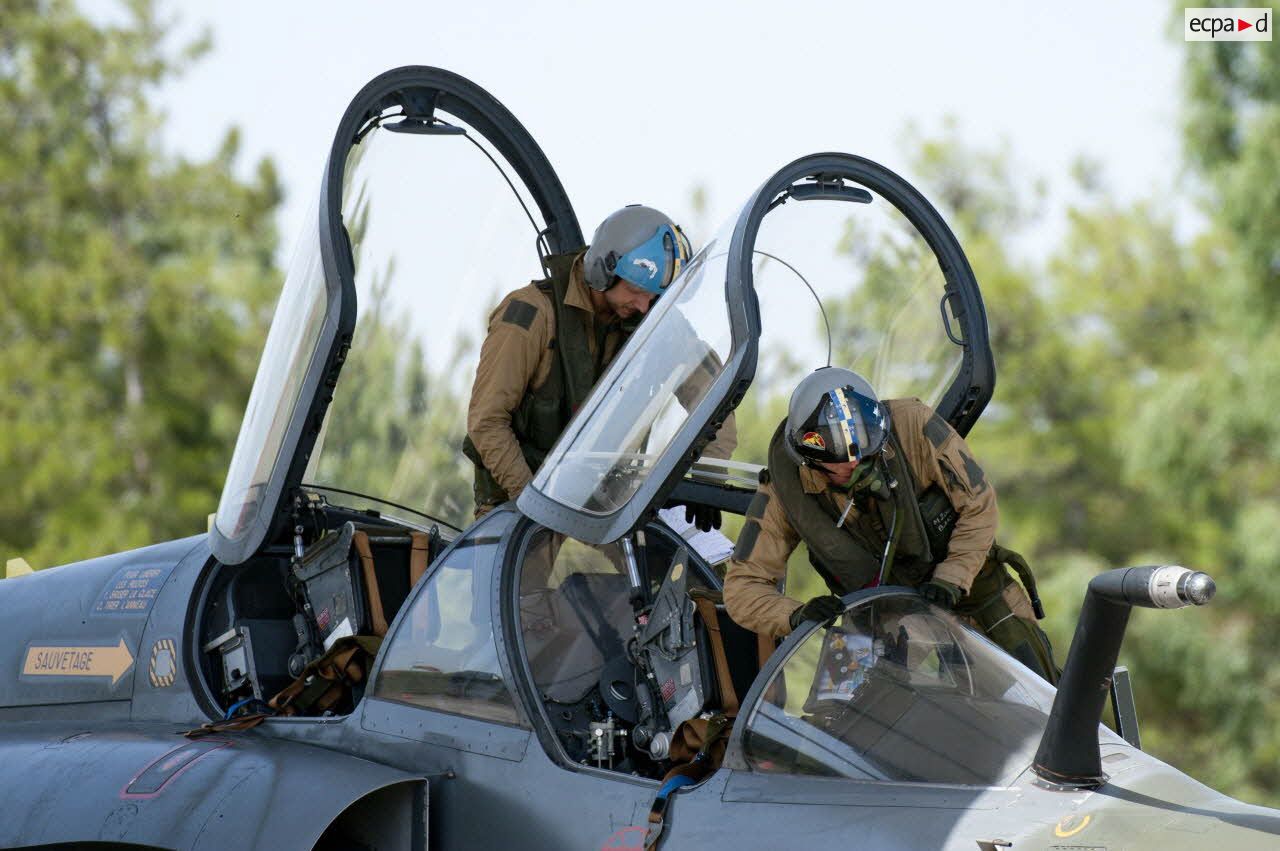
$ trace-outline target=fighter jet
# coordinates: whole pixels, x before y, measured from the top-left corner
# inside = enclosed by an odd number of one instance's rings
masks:
[[[1128,712],[1118,735],[1100,723],[1130,608],[1205,604],[1214,590],[1207,575],[1175,566],[1120,568],[1091,582],[1060,689],[1055,690],[976,632],[906,588],[878,587],[846,596],[843,616],[802,626],[780,644],[738,628],[722,611],[717,555],[662,510],[680,502],[748,514],[759,468],[746,461],[698,462],[700,450],[764,375],[767,330],[806,358],[831,342],[790,321],[805,289],[765,286],[769,276],[857,287],[855,331],[835,342],[889,395],[918,395],[965,434],[991,399],[995,373],[981,291],[958,241],[932,204],[897,174],[844,152],[807,155],[766,176],[645,316],[519,499],[470,522],[458,431],[424,446],[382,415],[391,410],[457,423],[460,388],[426,387],[411,358],[461,356],[413,329],[447,337],[493,281],[517,286],[584,243],[572,204],[544,153],[510,112],[473,82],[440,69],[406,66],[375,78],[357,94],[338,124],[313,216],[297,244],[216,513],[205,534],[0,581],[0,780],[6,792],[0,847],[473,849],[812,848],[920,849],[1276,847],[1280,813],[1224,797],[1142,751]],[[823,226],[850,247],[833,261]],[[486,169],[484,180],[462,170],[462,156]],[[443,163],[426,184],[413,171]]]

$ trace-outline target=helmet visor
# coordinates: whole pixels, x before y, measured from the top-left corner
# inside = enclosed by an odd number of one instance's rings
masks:
[[[862,460],[879,452],[887,436],[889,424],[885,408],[875,399],[858,392],[848,385],[829,391],[802,432],[795,435],[797,451],[803,456],[817,462],[838,463]]]
[[[614,270],[614,274],[634,285],[658,296],[679,274],[689,256],[688,243],[678,229],[665,224],[657,228],[653,236],[623,255],[618,261]]]

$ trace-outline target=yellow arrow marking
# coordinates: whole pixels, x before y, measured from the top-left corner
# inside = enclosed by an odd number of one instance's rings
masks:
[[[132,666],[135,659],[122,637],[116,646],[93,646],[33,645],[28,646],[22,674],[28,676],[110,677],[112,687]]]

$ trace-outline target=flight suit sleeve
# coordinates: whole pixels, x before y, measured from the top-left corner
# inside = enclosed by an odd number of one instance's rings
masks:
[[[737,444],[736,418],[731,412],[718,431],[715,438],[704,448],[701,457],[705,458],[726,460],[730,458]]]
[[[922,402],[916,401],[904,413],[897,429],[917,480],[924,488],[933,483],[943,488],[957,514],[957,521],[950,539],[947,558],[936,566],[932,577],[956,585],[967,594],[974,579],[983,566],[995,540],[998,523],[998,511],[995,491],[964,439],[939,415]]]
[[[790,615],[803,604],[780,593],[777,584],[784,578],[788,559],[800,542],[799,536],[790,525],[780,503],[770,485],[762,484],[749,508],[747,518],[728,566],[724,587],[724,600],[727,612],[735,622],[747,629],[777,638],[791,633]]]
[[[467,432],[480,455],[485,467],[513,500],[532,478],[532,473],[521,451],[512,426],[512,416],[527,392],[535,376],[541,356],[550,339],[550,311],[538,300],[520,290],[504,299],[490,316],[488,331],[481,348],[467,416]]]
[[[716,354],[708,349],[703,361],[676,390],[677,399],[687,412],[692,410],[705,394],[711,384],[723,369],[720,360]],[[704,449],[701,457],[712,459],[729,459],[737,445],[736,419],[731,412],[711,442]]]

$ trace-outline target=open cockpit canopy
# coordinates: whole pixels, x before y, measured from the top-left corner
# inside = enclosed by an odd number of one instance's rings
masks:
[[[315,214],[299,239],[263,354],[211,534],[214,553],[224,564],[245,561],[288,519],[294,497],[302,487],[350,508],[373,508],[414,526],[438,522],[460,528],[471,521],[471,467],[460,451],[471,379],[488,314],[505,292],[543,276],[543,258],[582,246],[581,231],[563,187],[541,150],[512,114],[479,87],[447,71],[409,66],[379,76],[356,96],[342,119],[330,153]]]
[[[518,501],[523,513],[566,534],[593,543],[612,541],[632,530],[648,510],[660,507],[727,415],[737,407],[739,434],[770,434],[785,412],[790,391],[807,372],[830,363],[863,372],[883,398],[919,396],[965,434],[990,398],[995,378],[983,305],[974,275],[954,235],[928,201],[901,178],[871,161],[845,154],[818,154],[799,159],[771,177],[707,242],[629,340]],[[732,461],[766,464],[763,444],[744,440]]]

